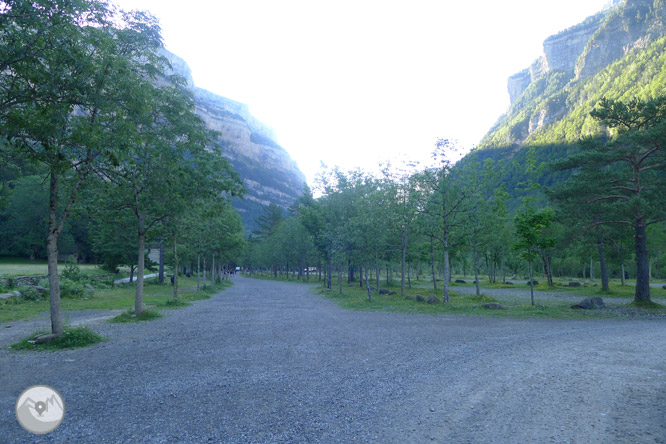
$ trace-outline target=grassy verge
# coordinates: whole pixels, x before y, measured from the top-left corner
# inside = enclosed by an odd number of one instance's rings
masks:
[[[35,338],[40,335],[47,333],[42,331],[35,333],[29,337],[9,346],[13,350],[49,350],[51,351],[63,349],[72,349],[85,347],[100,342],[105,341],[105,339],[93,331],[85,327],[78,327],[76,328],[66,328],[62,336],[45,343],[39,344],[35,344]]]
[[[124,323],[146,321],[157,319],[162,317],[163,315],[157,311],[148,309],[144,309],[138,316],[132,311],[127,311],[115,317],[110,319],[109,322],[114,323]]]
[[[136,288],[135,284],[123,284],[110,288],[95,289],[91,296],[80,298],[61,298],[61,310],[114,309],[129,310],[133,309]],[[0,323],[33,317],[38,314],[49,310],[48,296],[43,299],[34,301],[10,299],[0,301]],[[179,300],[183,302],[183,305],[176,304],[168,307],[184,306],[189,302],[208,298],[213,294],[221,291],[232,285],[231,281],[224,281],[220,284],[204,286],[198,294],[196,288],[196,278],[179,277]],[[144,286],[144,304],[150,307],[156,307],[167,308],[167,301],[172,300],[173,288],[170,283],[160,284],[154,279],[149,279]]]
[[[648,306],[637,307],[632,304],[627,304],[618,308],[595,310],[575,310],[570,308],[570,302],[529,305],[504,305],[504,310],[494,310],[482,307],[487,303],[498,301],[494,298],[486,296],[464,295],[452,291],[449,304],[428,304],[407,299],[399,295],[381,295],[374,292],[372,303],[368,299],[366,291],[357,287],[345,287],[340,295],[338,289],[328,290],[317,287],[316,292],[332,300],[343,308],[352,310],[434,314],[451,314],[498,317],[529,318],[557,318],[570,319],[593,318],[614,318],[637,317],[655,315],[666,315],[666,306],[653,303]],[[406,295],[422,294],[425,298],[433,292],[421,289],[411,289],[406,291]],[[441,295],[438,290],[437,296],[441,299]]]
[[[0,276],[5,277],[28,276],[34,276],[47,275],[48,271],[47,260],[36,260],[32,262],[25,258],[0,257]],[[92,275],[106,274],[108,272],[101,269],[96,265],[90,264],[80,264],[78,266],[83,274]],[[59,269],[64,269],[68,262],[59,262]]]

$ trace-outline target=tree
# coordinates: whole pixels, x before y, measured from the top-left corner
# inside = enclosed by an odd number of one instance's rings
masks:
[[[427,216],[428,221],[422,225],[426,230],[428,235],[440,242],[443,249],[444,261],[443,302],[449,303],[450,265],[450,253],[453,246],[452,237],[463,222],[462,217],[465,211],[463,204],[468,196],[453,179],[451,172],[453,164],[449,158],[452,152],[457,151],[454,142],[444,139],[438,139],[433,157],[439,164],[436,168],[426,169],[417,179],[420,191],[419,201],[419,211]]]
[[[666,108],[666,96],[644,101],[636,98],[627,102],[602,99],[591,113],[592,117],[602,123],[607,130],[603,137],[588,137],[581,140],[579,152],[558,164],[558,168],[576,170],[569,181],[570,185],[591,194],[586,201],[590,204],[601,205],[607,210],[600,214],[594,225],[627,225],[633,227],[636,268],[636,286],[634,303],[650,303],[650,297],[647,228],[666,219],[666,208],[663,204],[666,193]]]
[[[1,4],[0,39],[4,51],[0,60],[0,125],[3,134],[23,156],[42,165],[49,174],[49,196],[47,248],[52,332],[56,337],[64,332],[60,310],[60,295],[57,269],[58,241],[82,186],[99,165],[116,163],[131,133],[126,119],[129,110],[136,110],[136,99],[131,93],[154,78],[156,51],[162,42],[156,20],[144,13],[113,13],[104,2],[89,0],[57,0],[41,3],[22,0],[9,0]],[[65,204],[60,206],[61,197]]]
[[[520,252],[522,258],[528,261],[528,268],[530,288],[531,305],[534,305],[534,291],[533,264],[534,258],[538,255],[540,250],[553,248],[555,239],[544,234],[551,224],[554,212],[550,209],[546,209],[539,211],[535,211],[530,205],[525,205],[514,218],[517,240],[513,246],[514,250]]]

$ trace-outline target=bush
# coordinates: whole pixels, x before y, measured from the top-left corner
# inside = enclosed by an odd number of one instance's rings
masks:
[[[78,265],[74,260],[70,259],[67,263],[63,272],[62,273],[62,277],[68,279],[72,281],[79,282],[82,280],[83,276]]]
[[[61,297],[78,298],[82,298],[87,295],[86,289],[82,283],[73,281],[67,278],[63,277],[60,281],[60,293]]]
[[[11,350],[46,350],[71,349],[85,347],[100,342],[105,341],[105,339],[95,332],[86,327],[80,327],[76,328],[66,328],[62,336],[42,344],[34,344],[35,337],[46,332],[38,332],[10,346]]]
[[[44,297],[41,292],[36,289],[32,287],[20,287],[19,290],[21,294],[23,299],[31,301],[40,300]]]

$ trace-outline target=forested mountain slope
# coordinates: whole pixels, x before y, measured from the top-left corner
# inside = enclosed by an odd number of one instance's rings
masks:
[[[462,166],[474,160],[492,159],[504,163],[505,171],[503,175],[509,191],[516,196],[516,185],[525,180],[525,162],[532,147],[532,160],[538,164],[562,157],[571,151],[582,136],[593,134],[601,129],[589,114],[601,98],[626,100],[633,97],[648,98],[666,93],[666,2],[662,0],[623,0],[579,24],[545,40],[543,54],[528,68],[509,78],[508,87],[512,103],[508,110],[491,129],[475,150],[462,161]],[[546,172],[537,179],[545,186],[561,180],[561,176]]]

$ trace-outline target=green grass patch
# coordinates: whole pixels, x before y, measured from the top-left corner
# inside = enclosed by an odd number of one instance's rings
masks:
[[[36,260],[31,262],[26,258],[0,257],[0,277],[32,276],[47,275],[48,271],[47,260]],[[89,264],[80,264],[79,267],[82,273],[88,275],[96,275],[109,273],[101,269],[97,265]],[[65,268],[67,262],[59,262],[59,275]]]
[[[96,289],[91,296],[82,298],[61,298],[61,310],[84,310],[88,309],[107,310],[128,310],[134,306],[136,283]],[[49,311],[48,295],[45,299],[34,301],[17,300],[13,298],[0,301],[0,323],[33,317],[40,313]],[[210,298],[212,294],[218,293],[233,285],[232,281],[226,280],[220,284],[210,285],[196,293],[196,277],[191,278],[179,277],[179,299],[189,302]],[[173,288],[167,279],[167,284],[157,284],[153,282],[145,281],[143,301],[147,306],[164,306],[166,299],[172,298]]]
[[[158,307],[163,308],[180,308],[192,305],[191,303],[186,301],[182,299],[167,299],[164,303],[160,304],[158,304]]]
[[[128,311],[121,314],[115,317],[110,319],[109,322],[114,323],[126,323],[133,322],[148,321],[156,319],[162,317],[163,315],[157,311],[148,309],[144,309],[138,316],[132,311]]]
[[[34,341],[37,336],[47,333],[43,331],[37,332],[26,338],[9,346],[13,350],[47,350],[52,351],[64,349],[75,349],[89,346],[107,340],[98,334],[86,327],[79,327],[75,328],[65,328],[63,335],[48,342],[40,344],[35,344]]]
[[[652,301],[632,301],[629,305],[633,307],[647,310],[652,311],[662,311],[666,310],[666,306]]]

